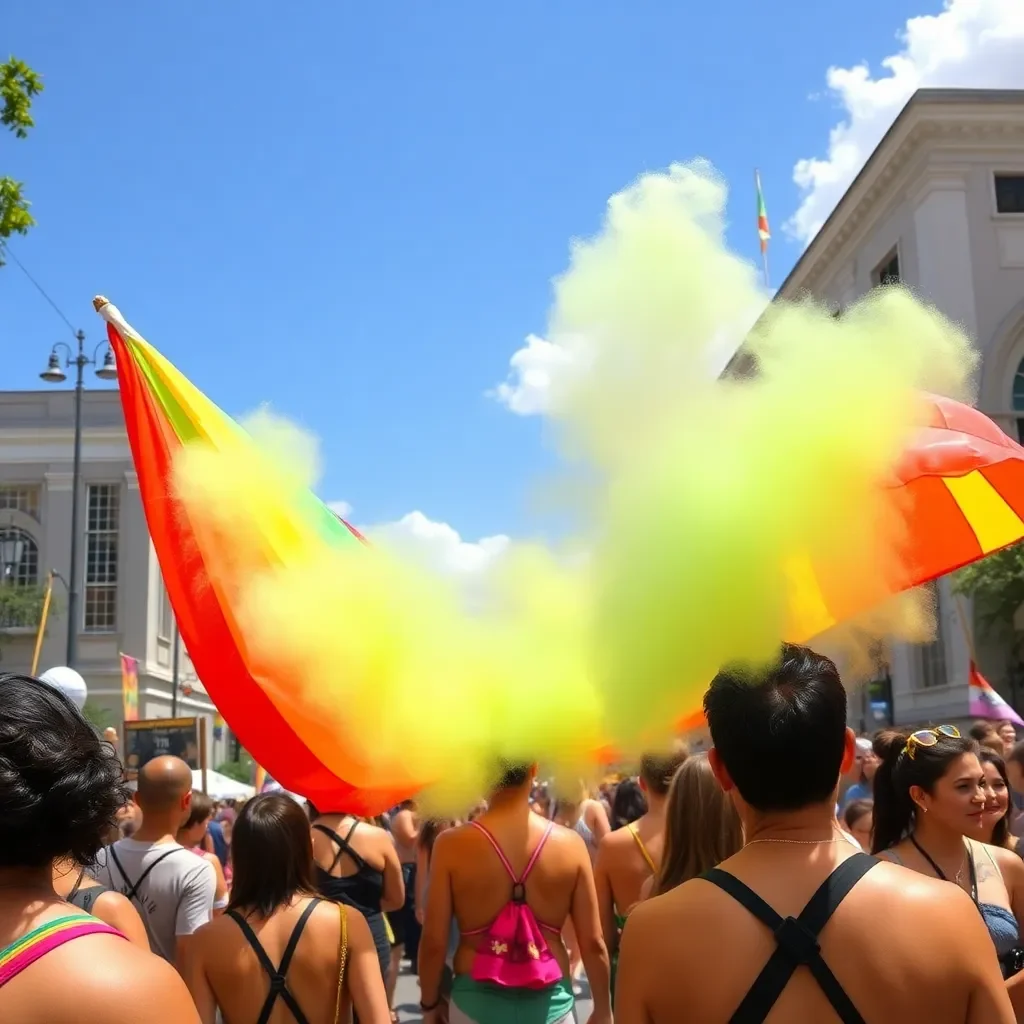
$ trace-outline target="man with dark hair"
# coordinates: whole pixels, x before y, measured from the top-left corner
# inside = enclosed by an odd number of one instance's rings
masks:
[[[680,1007],[692,1023],[771,1019],[778,1022],[918,1020],[938,1024],[1011,1024],[1014,1016],[991,941],[976,907],[962,888],[864,855],[836,825],[835,808],[839,777],[854,759],[855,736],[846,726],[846,695],[834,663],[806,648],[784,644],[777,661],[759,670],[728,668],[714,677],[704,702],[712,740],[709,761],[722,788],[730,795],[743,823],[746,846],[716,869],[636,907],[623,934],[616,997],[616,1018],[629,1024],[666,1024],[680,1020]]]
[[[635,821],[611,832],[601,840],[594,866],[595,880],[603,934],[611,955],[613,992],[618,945],[621,926],[631,909],[641,899],[641,889],[646,881],[660,870],[665,830],[665,804],[672,778],[687,756],[687,747],[677,742],[666,752],[648,753],[642,757],[639,784],[647,803],[647,811]]]

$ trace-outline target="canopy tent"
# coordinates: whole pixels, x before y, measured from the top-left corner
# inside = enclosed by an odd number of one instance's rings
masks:
[[[255,790],[253,786],[241,783],[223,774],[213,770],[206,770],[206,794],[216,800],[248,799],[255,795]],[[202,789],[203,773],[199,770],[192,770],[193,788],[198,790]]]

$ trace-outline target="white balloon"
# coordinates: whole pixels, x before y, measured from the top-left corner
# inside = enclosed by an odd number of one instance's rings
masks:
[[[66,666],[57,666],[48,670],[39,677],[44,682],[63,693],[81,711],[87,698],[87,686],[83,677],[75,670]]]

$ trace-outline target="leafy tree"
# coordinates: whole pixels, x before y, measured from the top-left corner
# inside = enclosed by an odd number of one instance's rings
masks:
[[[0,125],[4,126],[19,139],[26,138],[34,123],[31,113],[32,100],[43,90],[42,78],[24,62],[12,56],[0,66]],[[29,211],[29,203],[23,193],[23,184],[10,177],[0,177],[0,242],[15,233],[24,235],[35,223]],[[0,246],[0,266],[3,266],[2,250]]]
[[[256,767],[253,759],[244,749],[240,749],[238,759],[224,762],[217,767],[216,771],[240,783],[251,786],[254,780]]]
[[[1019,613],[1024,603],[1024,542],[1020,542],[960,570],[954,579],[954,591],[973,598],[979,629],[983,635],[1008,641],[1008,676],[1014,698],[1024,684],[1024,632],[1019,627]]]
[[[2,657],[2,646],[11,636],[11,629],[37,628],[42,610],[44,592],[43,588],[4,584],[0,584],[0,657]]]
[[[83,716],[91,723],[98,732],[102,733],[105,728],[117,726],[114,713],[107,708],[87,698],[82,709]]]

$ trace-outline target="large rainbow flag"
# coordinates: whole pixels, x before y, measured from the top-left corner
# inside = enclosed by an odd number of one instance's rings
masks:
[[[198,443],[220,450],[248,442],[241,428],[198,390],[174,366],[127,325],[117,309],[100,297],[93,303],[106,321],[118,368],[120,396],[149,529],[183,640],[199,677],[235,735],[258,764],[288,789],[302,794],[322,808],[343,809],[356,813],[377,814],[412,794],[360,789],[330,771],[313,748],[338,743],[302,706],[267,694],[266,682],[246,661],[246,641],[220,585],[221,573],[217,560],[226,553],[202,549],[196,542],[185,510],[172,494],[172,462],[183,445]],[[305,531],[315,531],[335,544],[365,545],[360,534],[307,491],[281,495],[275,530],[265,537],[267,562],[280,558]]]

